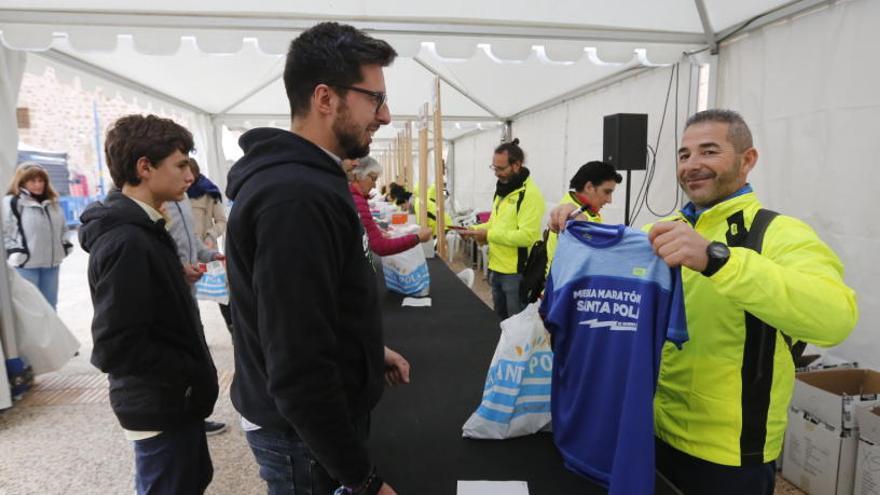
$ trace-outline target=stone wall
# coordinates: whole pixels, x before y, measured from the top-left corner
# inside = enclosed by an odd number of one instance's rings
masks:
[[[69,82],[60,81],[50,67],[43,75],[24,74],[17,106],[28,108],[30,128],[18,130],[20,144],[35,148],[68,153],[70,171],[84,174],[88,180],[90,194],[94,194],[99,183],[95,136],[95,124],[93,105],[97,112],[101,136],[100,146],[103,151],[103,136],[110,124],[122,116],[134,113],[154,113],[163,117],[171,118],[185,126],[189,123],[179,115],[156,112],[150,106],[143,108],[134,101],[127,101],[117,94],[107,95],[99,88],[92,91],[82,89],[77,78]],[[113,183],[104,163],[102,170],[107,188]]]

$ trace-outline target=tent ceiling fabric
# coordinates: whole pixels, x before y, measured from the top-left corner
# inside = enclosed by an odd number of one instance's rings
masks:
[[[215,0],[208,11],[196,0],[161,0],[120,2],[105,0],[3,0],[0,10],[0,39],[9,48],[36,51],[54,50],[196,108],[208,114],[228,118],[258,116],[284,120],[289,112],[280,77],[288,43],[303,29],[325,18],[352,23],[391,43],[401,56],[385,74],[391,108],[394,115],[415,116],[432,95],[433,70],[445,79],[441,91],[444,117],[458,131],[481,119],[498,121],[632,67],[668,64],[681,59],[682,52],[705,47],[706,40],[695,0],[642,1],[560,0],[548,8],[528,2],[470,1],[435,2],[343,0],[330,2],[263,0],[248,2]],[[717,33],[787,3],[783,0],[702,0],[712,29]]]
[[[414,20],[425,23],[472,23],[477,19],[488,24],[550,25],[580,27],[585,26],[632,30],[651,30],[702,34],[703,30],[693,0],[665,0],[661,2],[646,2],[642,0],[619,0],[613,3],[602,0],[556,0],[549,9],[531,2],[452,0],[444,2],[435,2],[404,0],[336,0],[332,2],[265,0],[242,2],[235,0],[212,0],[210,13],[217,15],[245,15],[250,18],[282,16],[303,19],[324,19],[354,21],[403,21]],[[114,0],[3,0],[3,8],[13,9],[74,12],[95,12],[179,14],[205,15],[205,2],[201,0],[132,0],[125,2]],[[704,0],[714,30],[719,31],[744,21],[751,17],[790,2],[790,0]]]

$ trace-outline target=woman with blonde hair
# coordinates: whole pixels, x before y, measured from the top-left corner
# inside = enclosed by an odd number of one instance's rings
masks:
[[[9,264],[15,267],[22,277],[34,284],[54,309],[57,304],[59,266],[72,248],[72,244],[65,239],[66,225],[64,215],[59,205],[57,192],[52,188],[46,169],[34,162],[24,162],[17,169],[2,204],[2,220],[4,243]]]

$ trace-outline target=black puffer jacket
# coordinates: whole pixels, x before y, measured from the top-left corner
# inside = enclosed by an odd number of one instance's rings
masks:
[[[164,221],[152,222],[140,206],[119,192],[111,192],[104,201],[92,205],[81,215],[80,244],[90,254],[88,276],[94,311],[92,330],[94,346],[90,362],[109,375],[111,407],[125,429],[140,431],[163,430],[183,423],[203,419],[211,414],[218,395],[217,374],[206,343],[192,295],[184,278],[174,242],[164,228]]]

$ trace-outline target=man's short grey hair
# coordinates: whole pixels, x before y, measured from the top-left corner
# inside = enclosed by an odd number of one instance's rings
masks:
[[[364,180],[370,173],[375,173],[377,177],[381,175],[382,167],[375,159],[369,156],[367,156],[357,160],[358,164],[352,171],[356,180]]]
[[[724,109],[709,109],[697,113],[693,115],[687,120],[685,128],[689,127],[696,124],[707,122],[712,122],[725,123],[729,125],[728,129],[727,138],[734,146],[736,152],[741,153],[753,146],[753,142],[752,135],[748,126],[741,115],[736,111]]]

